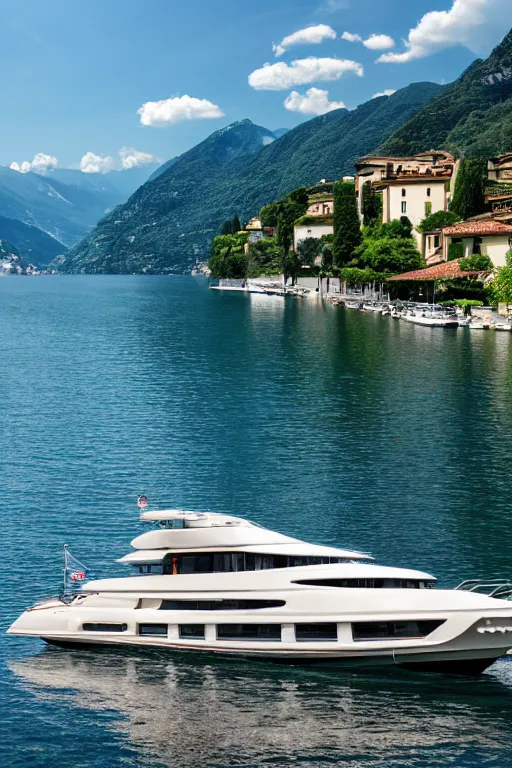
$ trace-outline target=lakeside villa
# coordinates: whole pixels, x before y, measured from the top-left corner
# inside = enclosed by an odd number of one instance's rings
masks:
[[[362,224],[364,216],[363,208],[365,184],[371,194],[379,193],[382,197],[382,223],[386,224],[393,220],[407,217],[413,226],[413,233],[419,250],[428,265],[438,255],[440,247],[439,232],[421,233],[418,228],[424,219],[434,213],[448,210],[456,179],[459,164],[450,153],[433,150],[410,157],[365,156],[356,162],[356,194],[360,219]]]

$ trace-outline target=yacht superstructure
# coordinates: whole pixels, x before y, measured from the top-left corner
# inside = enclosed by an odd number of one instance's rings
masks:
[[[368,554],[303,542],[230,515],[171,510],[142,512],[141,518],[156,527],[131,541],[133,550],[119,561],[136,569],[135,576],[90,581],[71,600],[53,599],[25,611],[7,632],[11,634],[36,636],[56,645],[119,645],[222,654],[290,663],[344,665],[348,667],[394,665],[467,674],[479,673],[512,648],[512,604],[505,599],[512,594],[512,585],[500,582],[497,598],[478,592],[478,583],[464,583],[464,589],[436,590],[436,578],[420,571],[377,565]]]

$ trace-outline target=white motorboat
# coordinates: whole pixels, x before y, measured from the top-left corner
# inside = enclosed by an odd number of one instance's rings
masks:
[[[490,327],[490,323],[485,323],[476,321],[472,321],[468,323],[467,327],[472,330],[489,330],[491,326]]]
[[[508,323],[496,323],[493,328],[497,331],[499,331],[512,332],[512,324]]]
[[[408,310],[401,315],[402,319],[411,323],[424,326],[448,328],[458,328],[459,321],[455,311],[447,309],[443,307],[431,306],[419,306]]]
[[[141,513],[141,518],[156,527],[132,540],[133,551],[118,561],[135,568],[137,575],[96,580],[83,584],[78,594],[46,601],[25,611],[8,630],[9,634],[40,637],[50,643],[63,646],[126,646],[174,651],[194,651],[296,664],[327,663],[351,668],[386,665],[477,675],[512,647],[512,604],[503,599],[512,595],[512,585],[505,581],[484,586],[492,595],[477,593],[483,587],[477,582],[464,583],[459,589],[435,589],[436,579],[426,572],[378,565],[365,553],[307,543],[266,529],[247,520],[229,515],[172,510]],[[80,582],[85,575],[79,563],[73,574]]]
[[[362,308],[362,304],[360,301],[354,300],[345,300],[344,302],[344,306],[346,309],[350,309],[361,310]]]

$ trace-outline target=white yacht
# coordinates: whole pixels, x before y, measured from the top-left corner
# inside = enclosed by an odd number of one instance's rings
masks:
[[[478,674],[511,649],[512,640],[512,583],[465,582],[456,589],[436,589],[436,578],[425,572],[377,565],[368,554],[306,543],[264,528],[245,519],[224,514],[171,511],[143,511],[140,517],[154,528],[132,540],[133,551],[118,561],[134,568],[138,575],[89,581],[73,596],[52,599],[26,610],[8,630],[10,634],[35,636],[61,646],[112,645],[212,653],[297,664],[327,664],[355,668],[363,666],[391,665],[459,674]],[[71,573],[81,581],[84,573]]]

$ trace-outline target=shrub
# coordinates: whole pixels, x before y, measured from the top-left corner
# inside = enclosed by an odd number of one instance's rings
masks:
[[[506,259],[507,265],[498,269],[494,278],[488,287],[488,290],[491,301],[494,304],[503,303],[512,304],[512,249],[508,251]]]
[[[462,259],[464,252],[463,244],[460,242],[451,242],[448,249],[448,261],[456,260],[458,259]]]
[[[489,271],[493,269],[493,264],[489,257],[481,254],[472,254],[472,255],[459,261],[459,266],[462,271]]]
[[[422,232],[435,230],[454,225],[460,221],[459,215],[453,211],[437,211],[423,219],[418,228]]]

